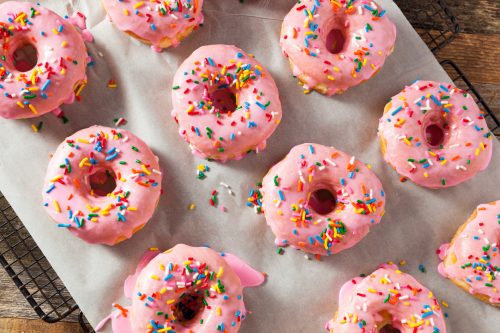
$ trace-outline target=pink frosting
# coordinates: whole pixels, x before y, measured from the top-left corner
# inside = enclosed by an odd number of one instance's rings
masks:
[[[119,241],[130,238],[137,231],[151,218],[160,196],[162,176],[157,158],[144,142],[126,130],[117,130],[100,126],[94,126],[80,131],[69,137],[58,147],[49,164],[44,184],[43,197],[47,212],[62,228],[66,228],[77,236],[90,243],[100,243],[112,245]],[[90,185],[90,177],[105,171],[112,171],[115,176],[116,188],[110,193],[104,196],[99,196],[94,193]]]
[[[385,201],[385,194],[378,178],[367,166],[353,157],[332,147],[306,143],[294,147],[284,159],[271,168],[263,180],[262,192],[264,213],[267,221],[276,237],[276,243],[281,246],[290,245],[310,253],[325,255],[330,255],[351,247],[365,237],[371,226],[379,223],[384,213]],[[324,215],[318,213],[308,205],[312,193],[321,189],[325,189],[336,195],[337,204],[332,212]]]
[[[135,274],[128,277],[124,287],[126,297],[132,299],[132,306],[128,307],[114,306],[119,309],[106,318],[96,327],[96,331],[102,330],[108,320],[112,319],[112,327],[114,333],[150,332],[151,322],[155,323],[157,329],[169,327],[168,332],[237,332],[246,314],[242,292],[244,287],[257,286],[264,282],[264,275],[256,271],[236,256],[229,254],[220,254],[208,248],[195,248],[180,244],[162,254],[156,250],[148,251],[139,264]],[[183,294],[200,291],[209,296],[204,298],[206,305],[194,318],[185,323],[177,322],[174,318],[173,307]],[[164,315],[157,315],[160,311]]]
[[[39,116],[52,111],[57,108],[76,92],[80,91],[86,80],[86,66],[87,52],[82,37],[72,24],[47,8],[27,2],[8,1],[0,4],[0,58],[5,56],[5,60],[0,60],[0,116],[6,118],[27,118]],[[31,44],[37,51],[37,63],[34,68],[22,72],[15,67],[14,53],[27,44]]]
[[[446,328],[440,306],[438,302],[430,291],[411,276],[402,272],[393,265],[383,266],[365,278],[357,277],[346,283],[341,289],[339,299],[339,307],[336,317],[327,323],[327,330],[333,333],[377,333],[382,327],[378,326],[385,320],[380,313],[388,313],[392,319],[391,325],[403,333],[446,333]]]
[[[440,188],[453,186],[472,178],[477,172],[485,169],[489,164],[492,153],[492,137],[482,113],[470,95],[451,84],[428,81],[417,81],[397,95],[393,97],[386,107],[386,111],[379,123],[379,134],[386,143],[385,160],[393,166],[400,175],[408,178],[418,185],[431,188]],[[440,146],[433,147],[426,141],[426,128],[432,125],[437,125],[444,131],[444,140]]]
[[[454,237],[451,244],[443,244],[440,248],[439,253],[442,260],[452,254],[456,257],[456,262],[450,265],[447,261],[446,267],[443,262],[439,264],[439,272],[445,277],[459,280],[467,284],[471,294],[480,294],[488,296],[491,304],[500,305],[500,255],[498,242],[500,238],[500,200],[487,204],[481,204],[476,208],[477,216],[469,221],[461,232]]]
[[[173,108],[172,115],[179,125],[179,133],[190,145],[193,152],[201,157],[215,159],[223,161],[242,158],[248,151],[265,149],[266,142],[281,121],[282,113],[278,90],[276,85],[270,73],[253,58],[237,47],[228,45],[211,45],[201,47],[185,60],[176,72],[173,82],[173,89],[172,96]],[[232,112],[224,113],[216,104],[217,93],[228,91],[236,97],[236,109]]]
[[[280,42],[284,55],[289,58],[293,68],[293,74],[306,80],[306,89],[314,89],[319,83],[326,86],[328,95],[342,92],[372,77],[383,65],[387,56],[392,52],[396,37],[396,28],[385,13],[375,2],[366,0],[356,0],[352,1],[305,0],[298,2],[286,16],[283,23]],[[329,33],[335,29],[340,30],[346,41],[338,54],[331,53],[326,46]]]
[[[113,22],[121,31],[130,32],[141,38],[151,43],[154,50],[161,50],[161,44],[164,39],[168,38],[172,40],[174,47],[181,42],[177,38],[179,34],[183,34],[190,28],[197,27],[203,23],[203,14],[202,12],[203,0],[186,0],[164,1],[130,0],[101,0],[109,16]]]

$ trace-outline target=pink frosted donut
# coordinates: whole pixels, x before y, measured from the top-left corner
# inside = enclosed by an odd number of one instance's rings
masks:
[[[442,261],[439,265],[439,272],[461,288],[483,301],[495,306],[500,306],[500,244],[500,201],[479,205],[470,218],[458,230],[450,243],[442,245],[439,250],[439,254]]]
[[[446,333],[446,327],[439,303],[434,297],[432,292],[422,285],[410,275],[402,272],[395,265],[384,265],[365,278],[356,277],[342,286],[339,296],[339,305],[338,310],[333,319],[327,323],[326,328],[331,333],[380,333],[384,332],[417,333]]]
[[[332,147],[328,147],[317,144],[303,144],[294,147],[284,159],[272,167],[264,178],[262,185],[262,204],[267,222],[276,236],[276,245],[281,246],[290,245],[309,253],[324,255],[334,254],[353,246],[366,236],[371,226],[379,223],[384,213],[385,194],[378,178],[367,166],[353,157]]]
[[[103,5],[107,12],[111,20],[118,29],[143,42],[152,45],[152,49],[158,52],[165,48],[172,46],[176,46],[203,22],[204,17],[202,12],[203,0],[150,1],[138,0],[102,0]]]
[[[117,130],[100,126],[94,126],[79,131],[67,138],[59,146],[50,161],[44,183],[43,199],[47,212],[57,222],[59,227],[66,228],[86,242],[113,245],[129,238],[143,227],[152,216],[158,202],[161,190],[161,174],[158,159],[144,142],[126,130]]]
[[[470,95],[451,84],[428,81],[417,81],[392,98],[385,108],[384,113],[379,123],[379,135],[382,153],[385,159],[402,177],[407,178],[419,185],[431,188],[441,188],[453,186],[472,178],[477,172],[486,169],[490,161],[492,153],[492,137],[482,113]]]
[[[74,95],[82,90],[86,82],[86,75],[87,51],[81,35],[71,23],[50,10],[41,6],[26,2],[7,1],[0,5],[0,116],[4,118],[32,118],[55,110],[64,103],[72,102]],[[29,49],[36,49],[36,59],[29,59]]]
[[[260,151],[265,148],[266,142],[281,121],[282,113],[278,90],[271,74],[252,57],[237,47],[228,45],[211,45],[201,47],[185,60],[176,73],[173,82],[172,102],[173,106],[172,116],[179,125],[179,133],[189,143],[193,153],[204,158],[220,160],[239,159],[252,150]]]
[[[141,261],[135,275],[129,277],[125,283],[125,296],[133,301],[130,307],[113,304],[118,310],[105,319],[95,329],[99,332],[111,318],[113,333],[164,332],[180,333],[227,332],[237,332],[246,313],[243,297],[243,287],[260,286],[264,281],[263,274],[254,270],[236,256],[229,254],[220,254],[209,248],[192,247],[180,244],[162,253],[154,249],[146,254]]]
[[[286,16],[283,23],[280,42],[284,55],[288,58],[294,74],[304,86],[306,92],[313,89],[323,94],[330,95],[340,93],[369,79],[380,70],[388,56],[392,53],[396,38],[396,27],[388,18],[384,10],[371,0],[340,0],[336,1],[322,0],[304,0],[298,2]]]

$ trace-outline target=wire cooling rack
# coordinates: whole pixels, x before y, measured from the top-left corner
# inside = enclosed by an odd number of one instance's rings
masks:
[[[460,28],[456,18],[443,0],[395,0],[396,4],[398,5],[414,28],[416,29],[420,36],[431,50],[434,53],[448,44],[454,39],[459,32]]]
[[[0,263],[5,269],[17,287],[40,318],[47,322],[52,323],[60,321],[79,308],[62,282],[3,195],[0,192]],[[434,53],[448,44],[459,33],[459,25],[450,10],[442,0],[395,0],[408,19],[428,46]],[[459,68],[451,60],[440,62],[457,86],[469,92],[484,112],[490,128],[496,137],[500,139],[500,123],[485,101]],[[81,311],[77,317],[84,333],[94,333],[93,329]]]

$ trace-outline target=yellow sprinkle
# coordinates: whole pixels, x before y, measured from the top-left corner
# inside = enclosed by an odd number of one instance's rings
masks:
[[[65,48],[68,44],[68,42],[67,41],[63,41],[61,44],[61,47]]]
[[[82,159],[79,164],[79,167],[82,168],[88,160],[88,158],[86,157]]]
[[[328,74],[327,78],[332,81],[336,80],[335,79],[333,76],[329,75]]]
[[[61,209],[59,204],[57,200],[54,200],[53,203],[55,209],[59,214],[61,211]]]
[[[189,210],[194,210],[196,206],[194,205],[196,204],[193,203],[189,204],[188,209]]]
[[[217,309],[217,315],[220,316],[221,316],[221,307],[218,306]]]
[[[159,277],[155,275],[151,275],[150,278],[156,280],[158,280],[159,282],[160,278]]]
[[[148,175],[151,175],[151,173],[143,163],[141,166],[141,167],[144,172]]]
[[[135,207],[127,207],[127,210],[130,211],[137,211],[137,208]]]
[[[129,16],[129,11],[126,9],[124,9],[124,14],[127,16]]]
[[[134,5],[134,9],[137,9],[143,6],[145,4],[143,3],[145,2],[141,1],[139,2]]]
[[[217,278],[221,277],[223,273],[223,269],[222,265],[219,269],[218,273],[216,274]]]
[[[34,114],[38,114],[38,113],[35,107],[31,104],[28,105],[28,106],[30,109]]]
[[[24,108],[24,104],[19,101],[18,100],[17,104],[20,108]]]
[[[168,305],[175,303],[175,299],[171,299],[166,302]]]
[[[62,177],[63,176],[59,175],[57,176],[56,176],[51,179],[50,178],[50,182],[55,182],[62,178]]]
[[[36,134],[38,131],[38,129],[35,124],[32,124],[31,127]]]
[[[82,143],[90,144],[88,143],[90,143],[89,140],[80,138],[77,138],[77,142]]]
[[[55,29],[52,29],[52,32],[57,35],[60,33],[56,30],[58,29],[53,28]]]
[[[194,109],[195,108],[194,105],[190,105],[186,112],[189,113],[191,113]]]

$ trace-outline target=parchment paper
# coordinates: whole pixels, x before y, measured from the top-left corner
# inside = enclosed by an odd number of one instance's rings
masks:
[[[339,96],[303,95],[280,51],[278,40],[282,19],[295,1],[246,0],[243,4],[236,0],[205,0],[205,25],[177,48],[158,54],[119,31],[110,23],[98,0],[70,1],[40,1],[62,15],[78,9],[86,15],[96,43],[87,45],[96,65],[88,70],[89,84],[82,95],[83,101],[63,108],[70,122],[64,126],[55,116],[45,115],[42,133],[35,134],[29,126],[39,119],[18,121],[0,120],[0,187],[93,326],[109,313],[113,302],[126,303],[122,295],[123,281],[135,268],[145,249],[151,247],[166,249],[180,242],[195,246],[207,244],[219,250],[236,254],[270,276],[265,286],[245,290],[246,307],[252,312],[242,326],[241,332],[322,332],[324,324],[336,310],[339,287],[349,279],[361,273],[369,273],[384,261],[408,261],[404,268],[450,304],[448,324],[449,332],[491,333],[500,326],[499,311],[474,299],[438,275],[435,251],[441,243],[449,241],[457,228],[467,219],[477,204],[499,199],[500,146],[495,142],[493,159],[488,169],[462,185],[444,190],[427,190],[408,182],[400,184],[398,175],[383,162],[376,137],[377,125],[386,101],[417,78],[450,81],[448,77],[394,3],[388,0],[379,0],[397,26],[398,36],[395,51],[376,78]],[[88,245],[57,227],[44,211],[41,198],[42,182],[50,154],[65,137],[80,129],[95,124],[113,126],[113,119],[121,116],[128,120],[126,127],[147,142],[158,155],[165,174],[163,185],[165,192],[151,222],[130,240],[114,247]],[[277,255],[273,236],[262,215],[258,216],[246,204],[248,190],[293,146],[304,142],[314,142],[335,146],[372,165],[387,193],[387,212],[380,225],[373,228],[367,237],[353,248],[320,261],[305,259],[303,253],[290,249],[282,256]],[[170,117],[172,77],[179,64],[198,46],[217,43],[235,44],[256,56],[272,73],[279,87],[283,106],[283,122],[268,142],[268,148],[260,154],[252,154],[241,160],[222,164],[203,161],[193,156],[178,134],[178,127]],[[208,200],[213,189],[220,190],[220,203],[228,208],[226,214],[210,206]],[[203,182],[195,177],[196,166],[201,163],[208,164],[211,170]],[[230,196],[219,182],[229,183],[236,195]],[[109,79],[117,81],[118,89],[107,89]],[[425,264],[428,273],[419,273],[418,264]],[[197,204],[194,211],[186,209],[191,202]]]

